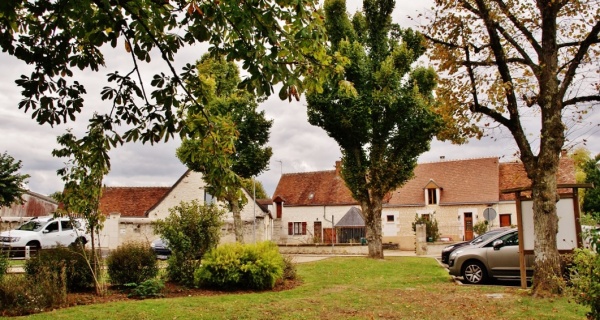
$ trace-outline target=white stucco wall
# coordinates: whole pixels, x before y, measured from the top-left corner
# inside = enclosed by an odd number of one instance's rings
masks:
[[[361,208],[358,206],[313,206],[291,207],[286,207],[284,203],[282,213],[282,217],[280,221],[280,228],[277,228],[274,232],[279,232],[278,243],[287,244],[292,244],[313,243],[314,236],[314,221],[320,221],[323,229],[328,228],[332,228],[332,215],[334,220],[334,223],[338,221],[353,207]],[[307,235],[288,235],[288,222],[307,222]]]

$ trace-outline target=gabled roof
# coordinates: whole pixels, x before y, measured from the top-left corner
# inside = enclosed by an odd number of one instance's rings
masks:
[[[521,187],[526,187],[531,185],[531,180],[528,178],[523,165],[520,161],[515,161],[517,162],[500,163],[499,169],[500,179],[500,190],[504,190]],[[569,184],[576,183],[575,176],[575,165],[573,160],[566,157],[560,158],[559,169],[557,177],[557,184]],[[500,194],[500,200],[515,200],[515,193]],[[568,190],[563,191],[568,193]]]
[[[357,201],[353,199],[350,191],[341,177],[337,175],[335,170],[326,171],[299,173],[283,174],[280,179],[273,196],[274,201],[279,197],[285,201],[284,206],[301,206],[324,205],[350,205],[357,204]]]
[[[365,225],[364,219],[360,210],[361,209],[355,208],[357,207],[352,207],[335,225],[335,227],[364,227]]]
[[[116,212],[120,213],[122,217],[145,217],[148,210],[161,200],[171,189],[171,187],[104,187],[100,202],[100,209],[103,214],[108,215],[111,213]]]
[[[400,206],[409,205],[420,206],[424,205],[424,197],[423,188],[429,184],[432,179],[436,185],[443,187],[439,201],[439,205],[460,204],[496,203],[499,199],[499,187],[498,158],[486,158],[445,161],[419,164],[415,169],[413,178],[400,188],[394,191],[390,200],[388,206]]]

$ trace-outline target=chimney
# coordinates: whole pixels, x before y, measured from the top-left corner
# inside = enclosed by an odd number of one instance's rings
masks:
[[[568,156],[567,151],[566,149],[562,149],[561,152],[561,158],[566,158]]]
[[[335,172],[336,176],[340,176],[341,170],[341,161],[336,161],[335,164]]]

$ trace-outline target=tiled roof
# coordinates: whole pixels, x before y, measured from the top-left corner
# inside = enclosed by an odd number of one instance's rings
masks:
[[[508,189],[523,187],[527,187],[531,185],[531,180],[527,177],[524,166],[521,162],[511,162],[509,163],[500,163],[500,191]],[[575,169],[574,160],[564,157],[560,159],[559,168],[557,179],[557,184],[569,184],[576,183],[575,178]],[[499,195],[501,200],[514,200],[515,198],[513,193]],[[561,192],[569,192],[569,190],[565,190]]]
[[[124,217],[145,217],[147,211],[160,201],[171,189],[171,187],[105,187],[100,201],[100,209],[103,214],[108,215],[111,213],[118,212]]]
[[[273,196],[273,200],[280,196],[285,202],[284,206],[300,206],[323,205],[340,205],[357,204],[357,201],[353,199],[350,191],[341,177],[337,175],[335,170],[326,171],[299,173],[283,174],[280,179]]]
[[[415,169],[413,178],[400,188],[394,191],[387,206],[424,205],[424,188],[432,182],[441,188],[439,203],[441,205],[469,203],[491,203],[498,202],[499,196],[499,189],[498,158],[488,158],[445,161],[419,164]]]

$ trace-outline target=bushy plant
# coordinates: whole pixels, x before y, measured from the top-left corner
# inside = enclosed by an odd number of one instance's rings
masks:
[[[127,297],[133,298],[142,299],[162,297],[163,296],[162,292],[165,286],[163,281],[159,279],[155,278],[153,279],[149,279],[142,282],[138,284],[134,283],[127,284],[125,285],[133,288]]]
[[[24,268],[27,275],[34,276],[41,273],[41,270],[45,269],[55,274],[60,274],[64,265],[66,280],[66,287],[69,292],[78,291],[89,288],[94,287],[94,276],[87,259],[86,256],[91,259],[94,256],[91,251],[86,251],[73,247],[60,247],[42,250],[35,256],[31,259],[27,261]]]
[[[473,230],[477,235],[481,235],[489,231],[490,226],[488,221],[486,220],[484,220],[477,223],[473,226]]]
[[[153,224],[155,232],[167,241],[172,252],[171,258],[168,260],[167,277],[169,280],[186,285],[193,285],[194,272],[200,265],[200,261],[203,255],[209,250],[217,246],[220,240],[222,221],[222,216],[226,213],[213,205],[200,205],[196,200],[189,203],[182,202],[179,206],[169,209],[170,215],[163,220],[159,220]]]
[[[140,242],[130,242],[119,246],[116,250],[111,251],[106,261],[108,274],[113,285],[121,285],[129,283],[139,284],[147,280],[154,278],[158,273],[158,267],[155,254],[148,244]]]
[[[2,253],[0,251],[0,280],[2,279],[7,272],[10,264],[10,262],[8,254]]]
[[[573,257],[573,261],[570,274],[571,288],[573,295],[578,303],[589,306],[591,310],[588,315],[590,319],[600,319],[600,254],[586,249],[576,249]]]
[[[66,266],[64,260],[56,267],[62,271],[56,273],[56,268],[50,268],[47,266],[43,266],[37,269],[38,273],[32,275],[28,274],[24,275],[13,274],[7,275],[0,281],[0,313],[11,316],[24,315],[41,312],[53,309],[62,306],[66,301],[67,290],[66,285]]]
[[[425,224],[426,226],[426,236],[429,242],[430,241],[434,242],[438,240],[439,240],[440,236],[438,224],[437,220],[435,218],[429,219],[423,216],[419,217],[417,213],[415,216],[415,220],[412,224],[412,228],[413,232],[416,231],[416,225],[419,224]]]
[[[292,257],[288,256],[284,256],[283,259],[284,264],[283,275],[283,279],[288,280],[295,280],[297,277],[297,273],[296,266],[293,262]]]
[[[222,245],[210,251],[205,255],[202,266],[196,272],[196,280],[198,285],[214,287],[221,289],[264,289],[273,288],[277,280],[282,278],[284,269],[284,260],[275,244],[271,242],[263,242],[256,244],[247,244],[243,245],[238,243]]]

